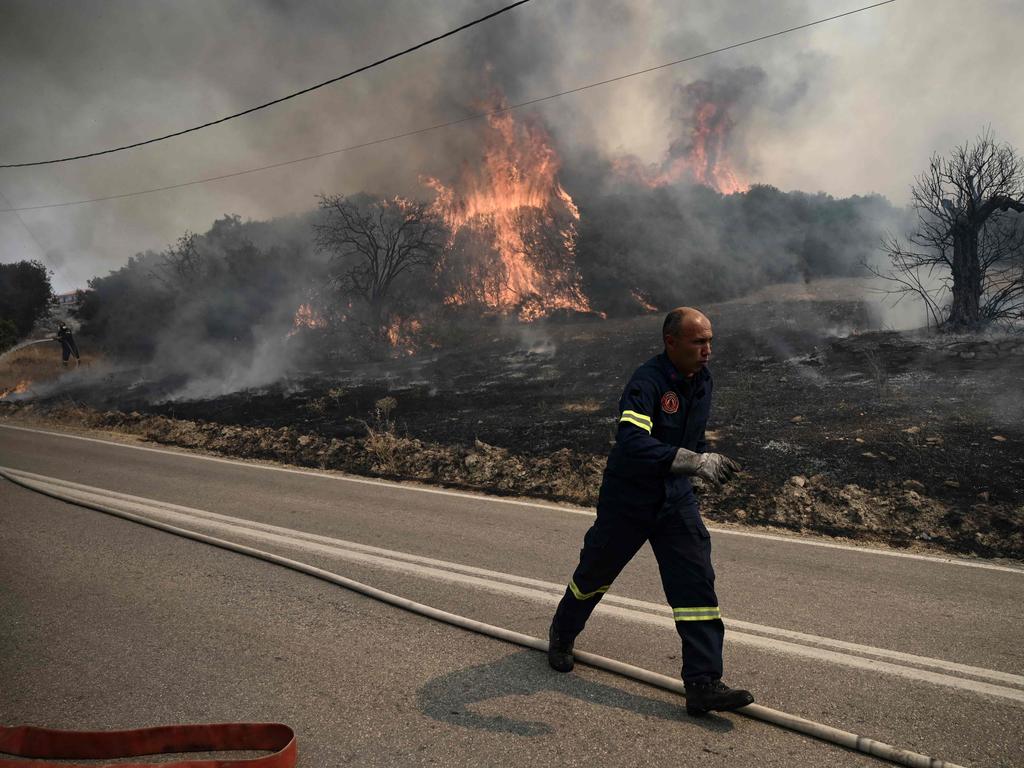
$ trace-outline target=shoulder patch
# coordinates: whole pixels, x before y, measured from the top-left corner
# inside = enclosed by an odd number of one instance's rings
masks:
[[[679,409],[679,405],[680,405],[678,397],[674,391],[668,391],[663,394],[660,404],[663,412],[667,414],[675,414]]]

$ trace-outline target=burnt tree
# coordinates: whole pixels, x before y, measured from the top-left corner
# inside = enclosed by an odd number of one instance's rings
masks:
[[[912,188],[912,204],[918,214],[918,224],[906,247],[892,237],[884,245],[894,272],[879,275],[897,283],[896,293],[915,293],[925,302],[931,322],[955,330],[976,328],[997,320],[1012,322],[1024,318],[1024,218],[1017,215],[1024,211],[1024,162],[1009,145],[996,143],[987,130],[974,141],[956,148],[948,159],[933,154],[927,171],[917,178]]]
[[[447,239],[447,231],[442,220],[426,204],[397,197],[388,199],[349,199],[342,195],[323,195],[318,199],[323,218],[314,227],[317,249],[330,255],[330,276],[333,283],[342,293],[363,299],[369,312],[369,326],[378,343],[386,340],[395,287],[403,276],[415,271],[432,272],[436,267]]]

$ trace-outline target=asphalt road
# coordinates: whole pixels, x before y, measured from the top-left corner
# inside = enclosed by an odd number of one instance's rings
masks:
[[[301,766],[366,765],[879,765],[871,758],[735,715],[692,721],[673,694],[584,667],[565,677],[549,671],[542,655],[425,619],[295,572],[40,495],[0,480],[0,722],[68,728],[111,728],[215,720],[281,720],[298,732]],[[970,565],[818,545],[822,540],[756,536],[737,530],[713,530],[718,592],[727,624],[726,681],[752,689],[761,704],[942,759],[973,766],[1024,765],[1024,571],[976,560]],[[531,504],[208,458],[170,449],[142,450],[122,444],[0,428],[0,466],[132,496],[155,518],[291,557],[448,611],[542,638],[592,517],[586,510]],[[579,640],[578,647],[669,675],[678,675],[679,649],[650,550],[646,547],[623,573]]]

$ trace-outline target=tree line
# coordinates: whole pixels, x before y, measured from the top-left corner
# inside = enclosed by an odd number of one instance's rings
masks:
[[[576,201],[580,210],[574,267],[592,309],[610,316],[732,298],[771,283],[864,274],[864,266],[894,281],[896,289],[921,293],[937,326],[961,327],[1022,318],[1022,165],[1013,150],[985,135],[945,157],[935,156],[928,171],[915,183],[912,208],[900,210],[878,195],[838,199],[760,185],[727,197],[701,186],[656,187],[605,178],[577,179]],[[502,287],[503,275],[486,222],[455,237],[428,203],[396,197],[321,195],[315,212],[267,222],[243,222],[233,214],[220,219],[203,235],[187,232],[163,251],[138,254],[109,276],[93,278],[79,314],[84,330],[116,354],[145,360],[172,353],[215,362],[230,353],[249,354],[263,336],[292,334],[297,307],[305,304],[310,335],[323,353],[365,358],[385,354],[402,323],[415,316],[442,341],[445,327],[486,315],[486,298]],[[524,256],[540,267],[556,265],[561,240],[524,220]],[[926,282],[923,270],[946,270],[937,283]],[[888,271],[877,265],[881,242],[891,263]],[[445,299],[458,289],[462,298],[457,307]],[[915,250],[902,245],[905,230]]]
[[[0,264],[0,352],[4,351],[29,334],[36,322],[46,316],[53,294],[48,271],[44,265],[37,261],[26,260],[14,263]]]

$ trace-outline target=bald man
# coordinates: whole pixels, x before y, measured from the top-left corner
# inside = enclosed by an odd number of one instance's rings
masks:
[[[573,642],[605,592],[642,545],[649,540],[658,563],[664,591],[672,610],[683,651],[682,675],[689,715],[701,717],[710,711],[731,711],[754,702],[749,691],[732,689],[722,682],[724,627],[714,586],[710,536],[701,518],[691,478],[697,477],[718,487],[732,479],[740,466],[722,454],[706,452],[705,430],[710,411],[712,380],[707,364],[711,354],[712,326],[705,314],[686,306],[669,311],[663,325],[664,351],[633,372],[620,401],[616,440],[608,459],[599,496],[596,520],[585,536],[579,562],[553,618],[549,633],[548,664],[560,673],[573,670]]]

